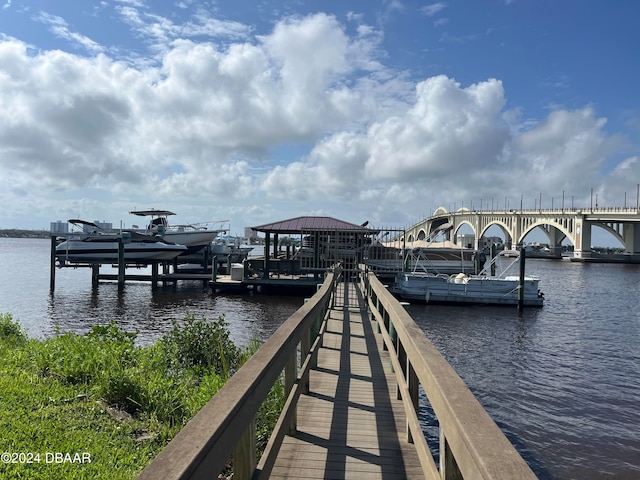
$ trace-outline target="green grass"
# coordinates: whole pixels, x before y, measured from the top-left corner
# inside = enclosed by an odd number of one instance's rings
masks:
[[[172,330],[153,346],[143,348],[135,345],[136,333],[120,331],[114,324],[94,327],[87,336],[68,333],[44,340],[29,339],[19,325],[7,314],[0,314],[0,452],[14,453],[15,463],[7,462],[6,453],[0,465],[0,479],[133,479],[162,449],[186,423],[222,386],[233,373],[259,346],[258,341],[241,351],[230,341],[228,329],[223,316],[211,322],[188,315],[183,322],[174,322]],[[284,402],[282,384],[278,382],[258,416],[258,444],[264,446]]]

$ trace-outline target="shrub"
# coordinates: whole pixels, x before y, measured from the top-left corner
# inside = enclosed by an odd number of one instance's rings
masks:
[[[239,350],[230,339],[228,324],[222,315],[210,322],[204,318],[197,321],[193,315],[188,313],[182,324],[172,320],[172,329],[159,341],[171,362],[171,367],[178,370],[193,367],[213,368],[218,375],[229,377],[238,366]]]
[[[133,344],[137,333],[131,333],[120,330],[115,323],[111,322],[108,326],[94,326],[87,335],[79,335],[73,332],[68,332],[46,340],[33,346],[32,351],[32,361],[38,372],[42,375],[55,377],[69,384],[81,384],[92,382],[99,383],[103,381],[109,381],[110,375],[116,374],[135,362],[137,347]]]
[[[12,344],[24,344],[27,340],[26,334],[18,323],[13,321],[11,314],[4,314],[0,313],[0,339],[4,340]]]

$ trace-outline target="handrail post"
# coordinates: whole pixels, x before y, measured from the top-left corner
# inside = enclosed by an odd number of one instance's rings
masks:
[[[297,379],[297,354],[295,351],[294,354],[290,356],[285,366],[285,398],[288,397]],[[288,427],[288,433],[294,433],[297,429],[297,404],[292,414]]]
[[[379,326],[380,329],[384,326],[385,332],[390,333],[389,323],[390,325],[389,315],[388,313],[384,308],[381,312],[382,316],[382,320],[383,326]],[[383,351],[387,351],[389,350],[388,346],[386,342],[384,342],[383,345]]]
[[[300,365],[301,369],[311,349],[311,330],[312,326],[304,332],[303,336],[301,340],[301,346]],[[307,375],[302,386],[302,393],[309,393],[309,378]]]
[[[450,447],[442,428],[440,428],[440,471],[442,480],[463,480],[463,478]]]
[[[245,480],[249,480],[252,476],[256,468],[256,424],[255,419],[252,419],[235,449],[233,455],[233,475],[234,479]]]
[[[419,407],[419,381],[415,370],[408,357],[407,356],[406,363],[406,380],[410,398],[416,412],[418,411]],[[406,432],[407,434],[407,441],[410,443],[415,443],[410,429],[409,421],[407,420]]]

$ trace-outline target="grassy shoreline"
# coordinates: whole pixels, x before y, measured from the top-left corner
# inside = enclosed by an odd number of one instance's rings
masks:
[[[242,350],[232,344],[224,317],[209,321],[188,315],[154,345],[142,348],[134,344],[136,333],[122,331],[113,324],[95,327],[86,336],[69,333],[44,340],[29,339],[9,314],[0,314],[0,461],[0,478],[59,479],[134,479],[189,420],[224,384],[229,377],[258,347],[257,342]],[[259,435],[265,441],[281,407],[283,394],[278,384],[258,417],[265,423],[258,426]]]

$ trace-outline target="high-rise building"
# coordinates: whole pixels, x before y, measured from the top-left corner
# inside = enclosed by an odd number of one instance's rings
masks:
[[[63,222],[59,220],[58,221],[50,223],[50,231],[53,233],[68,233],[69,230],[67,222]]]

